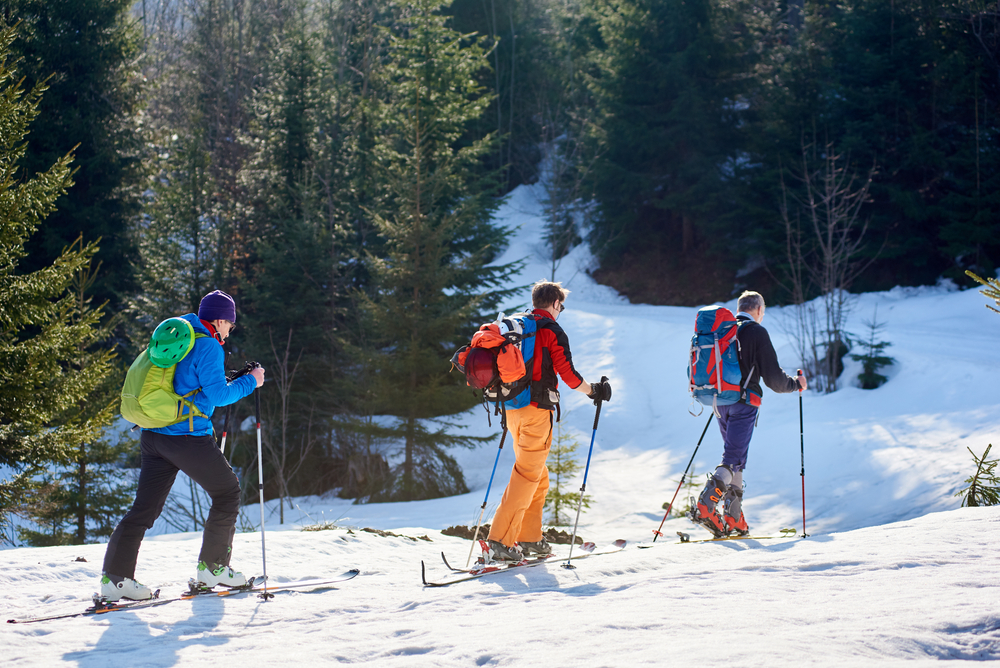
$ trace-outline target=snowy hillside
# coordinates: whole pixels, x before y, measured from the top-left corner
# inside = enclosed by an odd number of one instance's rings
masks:
[[[668,521],[654,549],[640,550],[634,544],[651,539],[709,415],[690,416],[684,373],[695,308],[633,305],[588,278],[588,252],[580,247],[561,263],[555,274],[572,292],[560,321],[569,334],[576,366],[588,380],[609,376],[615,396],[602,410],[587,488],[595,503],[581,518],[580,535],[602,546],[622,537],[632,544],[621,553],[583,559],[572,572],[553,564],[441,589],[425,589],[420,582],[421,559],[433,574],[444,574],[440,551],[462,565],[470,543],[439,534],[447,525],[475,523],[496,453],[496,443],[457,453],[472,493],[425,502],[361,505],[334,498],[300,498],[279,527],[273,502],[267,508],[268,573],[276,580],[318,577],[358,566],[363,574],[333,591],[281,594],[267,603],[248,597],[186,601],[153,609],[3,628],[6,665],[264,665],[283,660],[301,665],[455,666],[484,665],[608,666],[647,665],[862,665],[899,660],[1000,660],[1000,508],[960,509],[955,493],[973,468],[970,453],[1000,442],[995,390],[1000,324],[977,291],[957,292],[946,286],[861,295],[848,330],[861,334],[876,305],[896,362],[889,383],[871,392],[848,385],[832,395],[804,394],[807,538],[676,545],[676,530],[708,535],[681,518]],[[798,397],[765,392],[759,423],[751,444],[744,509],[754,535],[802,525]],[[104,547],[94,546],[0,550],[3,619],[80,608],[96,588]],[[140,551],[137,579],[171,595],[192,575],[201,534],[152,535]],[[501,211],[501,220],[520,229],[502,262],[529,256],[529,265],[514,284],[527,285],[552,271],[542,258],[536,188],[520,187]],[[582,458],[590,441],[594,408],[582,395],[564,389],[563,425],[580,436]],[[260,534],[238,534],[232,563],[249,574],[260,573]],[[782,308],[768,308],[765,322],[787,372],[799,365],[781,325]],[[694,462],[698,485],[721,457],[721,438],[712,424]],[[514,459],[505,447],[490,497],[491,510],[500,498]],[[479,408],[461,418],[471,434],[499,434]],[[312,533],[298,530],[326,519],[343,528]],[[425,541],[361,532],[368,526]],[[526,290],[508,312],[528,303]],[[251,505],[245,515],[255,521],[260,509]]]

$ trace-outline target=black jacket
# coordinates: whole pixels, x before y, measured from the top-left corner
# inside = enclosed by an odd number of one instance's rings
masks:
[[[777,393],[790,393],[799,390],[799,384],[795,378],[787,375],[780,366],[768,333],[765,328],[751,319],[741,315],[736,317],[740,324],[738,332],[740,366],[742,375],[741,385],[745,384],[747,392],[755,394],[759,398],[755,402],[749,397],[740,402],[759,406],[759,399],[762,395],[760,380],[763,379],[768,388]]]

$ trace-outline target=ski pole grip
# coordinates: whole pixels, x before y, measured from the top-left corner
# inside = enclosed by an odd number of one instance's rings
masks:
[[[798,369],[797,372],[797,377],[799,377],[803,376],[803,372],[802,369]],[[800,395],[802,391],[801,383],[799,389]]]

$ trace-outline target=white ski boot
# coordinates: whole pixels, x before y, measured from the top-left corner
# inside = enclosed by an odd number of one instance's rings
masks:
[[[211,588],[217,585],[222,585],[228,587],[244,587],[248,582],[243,574],[235,571],[231,567],[215,565],[211,568],[204,562],[199,562],[197,570],[196,582],[199,587]]]
[[[147,600],[153,598],[153,594],[150,588],[130,578],[126,578],[105,574],[101,577],[101,581],[100,597],[109,602],[116,601],[121,599],[134,600]]]

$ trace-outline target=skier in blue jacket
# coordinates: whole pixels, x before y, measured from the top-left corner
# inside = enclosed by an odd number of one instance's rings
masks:
[[[134,574],[140,545],[145,533],[160,515],[178,471],[182,471],[201,486],[211,497],[212,504],[205,523],[196,580],[204,586],[241,586],[247,579],[230,567],[231,548],[238,514],[240,491],[239,481],[214,439],[211,417],[215,407],[231,404],[248,395],[263,384],[264,370],[259,368],[231,382],[227,382],[222,345],[235,328],[236,315],[235,302],[229,294],[216,290],[201,299],[198,313],[181,316],[191,324],[198,336],[190,353],[175,366],[174,391],[181,395],[200,390],[190,398],[205,417],[195,416],[168,427],[141,430],[141,465],[136,500],[111,535],[104,561],[100,593],[109,600],[129,599],[140,600],[153,597],[150,588],[135,581]]]

